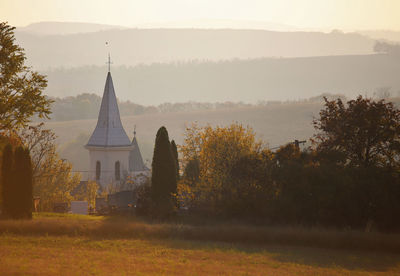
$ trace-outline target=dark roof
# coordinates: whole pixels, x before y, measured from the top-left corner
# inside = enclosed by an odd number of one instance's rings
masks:
[[[136,137],[134,135],[134,137],[131,144],[133,147],[129,154],[129,171],[134,172],[142,171],[146,171],[149,170],[145,165],[138,145]]]

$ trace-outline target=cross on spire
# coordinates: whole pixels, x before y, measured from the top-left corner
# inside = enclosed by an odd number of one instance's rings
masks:
[[[110,65],[114,63],[112,63],[110,57],[110,53],[108,53],[108,62],[105,63],[108,64],[108,72],[110,72]]]

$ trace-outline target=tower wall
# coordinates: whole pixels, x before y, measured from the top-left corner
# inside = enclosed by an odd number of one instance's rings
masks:
[[[115,166],[116,162],[120,161],[120,179],[122,180],[124,176],[128,173],[129,163],[129,153],[130,149],[120,149],[113,147],[111,148],[93,148],[89,149],[90,165],[90,174],[89,179],[95,181],[100,184],[102,188],[106,188],[110,184],[119,184],[119,180],[115,179]],[[100,178],[98,179],[96,178],[97,170],[96,171],[97,162],[100,162]]]

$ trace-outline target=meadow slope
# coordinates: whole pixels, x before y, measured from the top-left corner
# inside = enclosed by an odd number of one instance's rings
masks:
[[[67,275],[124,275],[128,274],[143,275],[313,275],[394,275],[400,274],[399,244],[400,240],[398,235],[391,235],[343,231],[331,231],[320,229],[283,228],[263,227],[219,223],[207,225],[189,225],[181,222],[171,223],[148,222],[133,218],[125,219],[67,215],[39,214],[31,221],[0,221],[0,274],[5,275],[31,274],[50,275],[58,274]]]

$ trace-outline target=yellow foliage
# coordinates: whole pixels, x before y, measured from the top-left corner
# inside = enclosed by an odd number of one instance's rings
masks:
[[[177,194],[175,195],[179,204],[180,207],[183,208],[187,208],[191,207],[192,203],[195,198],[194,190],[193,189],[190,185],[186,184],[184,180],[182,180],[178,182],[177,189]]]
[[[254,132],[250,126],[245,127],[240,124],[235,123],[225,127],[218,126],[214,127],[209,126],[200,127],[196,124],[192,124],[192,126],[187,128],[185,132],[184,144],[179,148],[182,155],[182,161],[184,168],[190,160],[198,159],[200,166],[199,182],[193,187],[194,191],[199,200],[207,200],[211,205],[218,202],[220,196],[223,191],[223,187],[229,180],[230,171],[234,164],[242,157],[261,150],[262,143],[256,140]]]
[[[95,207],[95,200],[97,196],[97,192],[99,187],[97,183],[94,181],[88,181],[85,187],[81,187],[74,196],[74,200],[87,201],[90,207]]]
[[[80,174],[74,174],[71,172],[72,168],[72,164],[59,159],[55,152],[47,156],[40,168],[40,174],[34,178],[34,196],[40,197],[40,208],[42,211],[47,210],[52,210],[53,203],[60,202],[69,202],[74,199],[71,195],[71,191],[79,184],[81,178]]]

